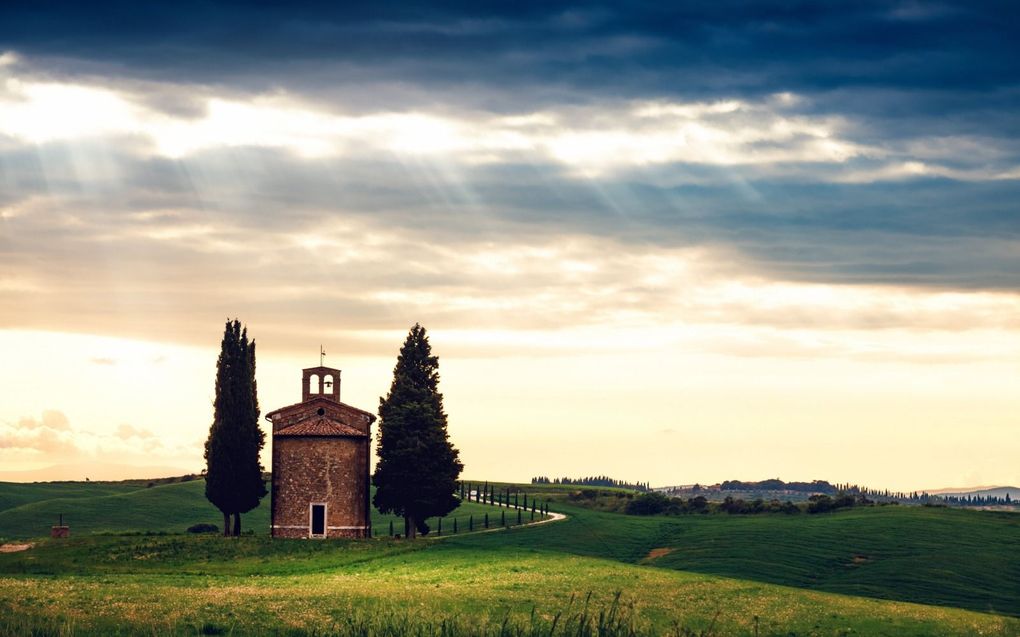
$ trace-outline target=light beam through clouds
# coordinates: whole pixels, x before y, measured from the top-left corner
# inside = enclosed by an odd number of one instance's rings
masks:
[[[960,147],[981,145],[974,139],[915,141],[911,144],[925,156],[926,161],[912,160],[906,150],[861,145],[839,136],[852,125],[840,118],[812,116],[786,110],[804,100],[798,96],[780,93],[757,103],[733,100],[707,103],[634,102],[496,117],[473,113],[450,116],[411,112],[385,112],[367,115],[353,115],[317,110],[293,97],[281,95],[255,96],[243,101],[207,96],[200,117],[175,116],[148,108],[139,96],[93,86],[24,80],[14,75],[7,77],[0,105],[0,133],[31,144],[138,136],[150,141],[156,154],[175,159],[222,147],[269,147],[288,151],[306,159],[364,154],[369,149],[401,155],[451,156],[466,163],[511,162],[530,155],[532,161],[557,161],[585,176],[597,176],[618,168],[675,163],[739,166],[828,163],[845,164],[856,157],[880,161],[880,167],[834,175],[836,181],[882,180],[932,175],[968,180],[1011,179],[1020,171],[1018,163],[990,171],[979,168],[957,169],[939,165],[938,160],[959,159]]]
[[[344,372],[343,399],[369,409],[385,391],[398,345],[414,321],[428,326],[441,366],[453,437],[463,451],[469,476],[524,480],[532,475],[601,473],[658,484],[758,478],[825,479],[907,490],[963,483],[981,466],[983,481],[1018,484],[1020,388],[1020,147],[1012,42],[966,5],[920,15],[877,6],[815,7],[799,18],[751,11],[738,4],[664,16],[648,8],[575,14],[537,5],[506,16],[493,9],[442,9],[431,21],[400,15],[323,15],[321,28],[295,42],[281,9],[265,8],[246,23],[262,35],[229,52],[179,15],[159,35],[77,31],[72,19],[37,34],[1,37],[0,106],[0,385],[9,389],[0,408],[0,463],[17,471],[113,459],[198,470],[209,419],[216,344],[225,318],[241,317],[259,343],[259,386],[263,412],[295,400],[300,367],[315,362],[320,341]],[[230,12],[214,6],[206,19],[229,32]],[[963,23],[986,31],[979,41],[952,37]],[[862,32],[882,32],[901,44],[859,41]]]

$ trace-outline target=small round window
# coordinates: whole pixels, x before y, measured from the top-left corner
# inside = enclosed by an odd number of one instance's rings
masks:
[[[323,408],[319,408],[317,411],[317,413],[319,416],[323,416],[325,414],[325,410]]]

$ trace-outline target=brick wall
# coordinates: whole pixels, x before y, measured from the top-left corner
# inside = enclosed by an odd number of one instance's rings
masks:
[[[272,536],[277,537],[309,537],[310,503],[326,503],[326,537],[365,537],[367,478],[369,439],[348,437],[290,437],[282,436],[273,438],[272,506],[273,510],[273,523]]]

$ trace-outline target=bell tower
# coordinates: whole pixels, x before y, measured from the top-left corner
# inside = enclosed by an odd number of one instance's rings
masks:
[[[320,365],[302,370],[301,401],[265,414],[272,428],[272,493],[270,515],[271,536],[277,538],[371,538],[370,462],[371,458],[371,427],[376,415],[340,402],[341,370],[323,365],[324,351],[320,349]]]
[[[307,368],[303,370],[302,391],[302,401],[307,401],[316,398],[324,398],[340,403],[340,382],[341,370],[319,365],[318,367]]]

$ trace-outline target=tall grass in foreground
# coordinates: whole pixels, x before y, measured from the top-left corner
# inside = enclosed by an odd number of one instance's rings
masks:
[[[246,625],[241,621],[166,624],[139,622],[129,626],[93,625],[85,621],[49,616],[34,616],[6,608],[0,616],[0,634],[9,636],[54,637],[78,637],[146,635],[151,637],[224,635],[231,636],[314,637],[647,637],[663,635],[674,637],[718,637],[714,620],[708,628],[696,630],[675,622],[669,631],[654,630],[640,622],[632,605],[621,601],[621,593],[616,593],[611,603],[599,606],[592,605],[590,593],[582,600],[572,597],[567,608],[550,616],[533,609],[526,619],[506,616],[501,620],[473,620],[454,617],[423,618],[407,613],[393,611],[375,613],[359,611],[335,620],[328,626],[306,627],[262,627]]]

